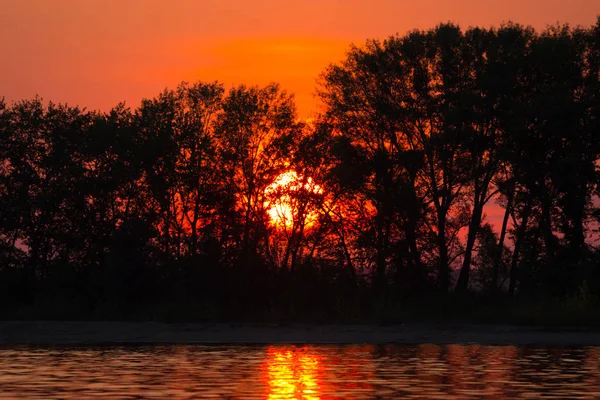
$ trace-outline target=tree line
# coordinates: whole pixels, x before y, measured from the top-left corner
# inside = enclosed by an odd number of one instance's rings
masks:
[[[457,292],[564,297],[581,290],[600,296],[600,253],[598,249],[600,124],[600,21],[591,27],[552,26],[541,32],[511,22],[498,28],[461,28],[448,24],[351,47],[344,60],[325,69],[317,85],[323,111],[311,122],[297,117],[293,96],[274,83],[263,87],[241,85],[228,90],[219,82],[184,83],[130,109],[121,103],[107,113],[34,99],[0,104],[0,296],[5,314],[31,304],[60,304],[89,315],[175,301],[191,307],[206,318],[313,313],[335,315],[343,310],[372,310],[383,303],[421,294]],[[502,219],[492,226],[485,212],[501,210]]]

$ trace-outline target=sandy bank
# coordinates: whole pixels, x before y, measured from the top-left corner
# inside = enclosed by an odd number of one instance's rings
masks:
[[[31,344],[39,345],[52,344],[222,344],[264,344],[291,343],[338,344],[361,343],[379,344],[384,343],[412,344],[429,343],[439,344],[456,343],[474,343],[496,345],[542,345],[565,346],[600,345],[600,332],[582,329],[549,330],[542,328],[502,326],[445,326],[423,325],[368,326],[364,325],[292,325],[286,326],[253,324],[169,324],[150,322],[68,322],[43,321],[0,321],[0,345]]]

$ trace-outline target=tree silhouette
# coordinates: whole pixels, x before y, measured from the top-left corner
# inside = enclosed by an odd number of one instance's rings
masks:
[[[293,97],[277,85],[226,87],[218,82],[182,83],[131,109],[121,103],[106,113],[46,102],[39,98],[9,103],[0,99],[0,309],[0,317],[20,318],[22,308],[39,317],[246,319],[354,318],[379,316],[410,299],[422,299],[436,289],[441,303],[451,298],[447,292],[507,293],[508,297],[565,299],[585,292],[587,301],[600,294],[599,205],[600,20],[590,28],[554,25],[541,32],[511,22],[496,28],[461,28],[451,23],[350,47],[344,61],[327,67],[320,78],[318,94],[323,104],[322,114],[303,122],[297,115]],[[500,221],[495,225],[485,217],[491,207],[499,208]]]

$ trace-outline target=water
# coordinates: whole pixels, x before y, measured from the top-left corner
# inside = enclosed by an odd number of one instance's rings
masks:
[[[73,399],[96,397],[115,398],[260,398],[277,399],[296,398],[307,399],[352,398],[362,399],[379,398],[516,398],[600,398],[600,347],[563,348],[463,345],[430,345],[408,346],[383,345],[229,346],[175,345],[171,346],[115,347],[53,347],[49,348],[23,347],[0,348],[0,398],[39,398],[43,397]]]

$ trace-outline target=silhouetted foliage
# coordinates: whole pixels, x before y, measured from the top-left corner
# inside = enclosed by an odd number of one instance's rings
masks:
[[[22,317],[29,307],[45,317],[256,319],[314,319],[378,317],[384,307],[393,308],[410,297],[470,291],[526,297],[600,296],[600,250],[597,245],[600,208],[600,20],[591,28],[550,27],[542,32],[511,23],[493,29],[471,28],[464,31],[452,23],[351,47],[344,61],[324,70],[318,91],[325,109],[313,122],[298,119],[293,98],[277,85],[225,87],[220,83],[186,83],[144,101],[134,111],[121,104],[106,113],[34,100],[0,104],[0,317]],[[487,217],[490,210],[501,217],[494,222]]]

